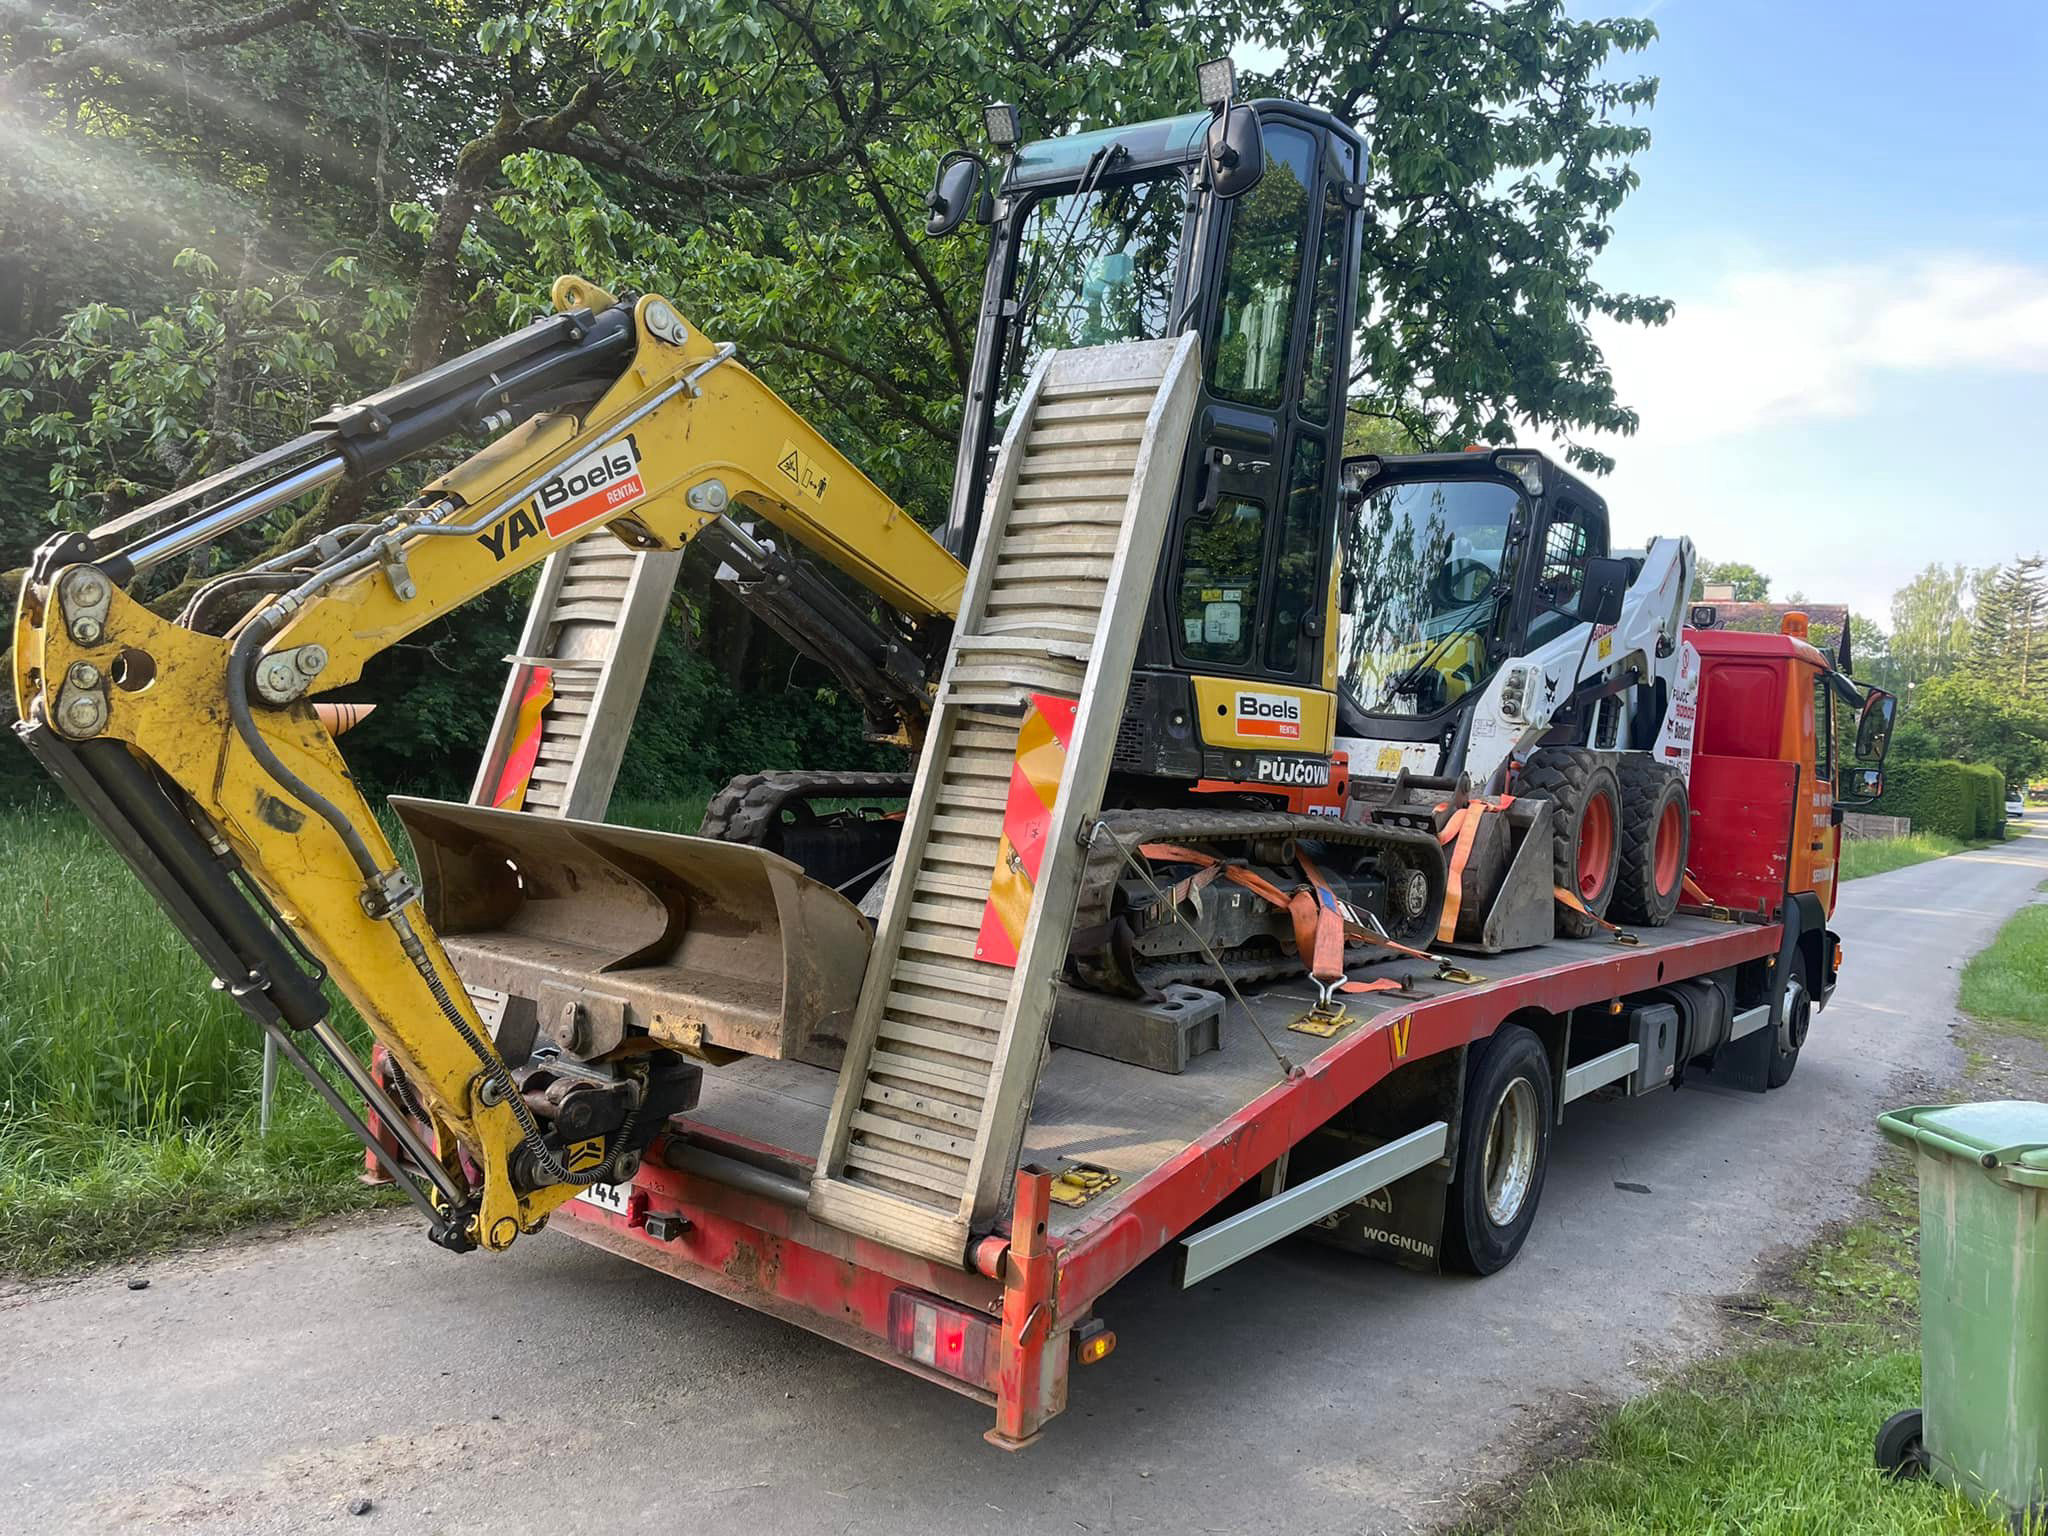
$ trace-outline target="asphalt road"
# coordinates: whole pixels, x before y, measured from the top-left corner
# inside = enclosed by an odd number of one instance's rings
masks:
[[[1364,1531],[1434,1525],[1468,1486],[1511,1472],[1574,1407],[1615,1399],[1714,1335],[1714,1298],[1744,1289],[1767,1257],[1845,1211],[1875,1154],[1874,1112],[1961,1069],[1951,1034],[1956,969],[2048,875],[2048,827],[2016,843],[1850,884],[1839,917],[1849,969],[1787,1089],[1762,1097],[1704,1088],[1575,1110],[1563,1130],[1534,1233],[1516,1265],[1485,1283],[1410,1275],[1302,1244],[1285,1244],[1184,1295],[1157,1263],[1127,1281],[1104,1311],[1122,1341],[1109,1361],[1076,1373],[1070,1410],[1030,1452],[1008,1456],[983,1445],[981,1407],[809,1335],[557,1236],[525,1242],[506,1257],[453,1259],[428,1245],[407,1218],[379,1217],[14,1294],[0,1306],[0,1529],[20,1530],[593,1532]]]

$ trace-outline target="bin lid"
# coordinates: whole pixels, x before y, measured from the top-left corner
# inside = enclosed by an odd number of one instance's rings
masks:
[[[1880,1128],[1893,1139],[2022,1175],[2022,1182],[2035,1183],[2048,1176],[2048,1102],[2005,1100],[1956,1105],[1913,1106],[1887,1112],[1879,1117]]]

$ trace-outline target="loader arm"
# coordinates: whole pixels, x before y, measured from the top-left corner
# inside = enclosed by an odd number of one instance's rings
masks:
[[[556,283],[557,317],[320,421],[299,442],[84,535],[63,534],[40,549],[18,604],[15,679],[24,740],[124,855],[219,978],[304,1071],[323,1053],[404,1143],[419,1174],[395,1170],[446,1246],[503,1249],[589,1181],[624,1176],[665,1109],[649,1052],[577,1069],[608,1074],[633,1107],[622,1125],[580,1140],[538,1119],[422,911],[417,893],[309,698],[357,679],[375,654],[579,537],[616,535],[638,549],[679,549],[712,527],[733,547],[761,547],[728,518],[734,507],[757,513],[913,621],[943,624],[955,613],[965,572],[946,551],[757,378],[653,295],[627,308],[578,279]],[[155,615],[126,589],[151,567],[205,546],[327,479],[370,476],[461,431],[504,433],[392,515],[208,585],[176,622]],[[403,1073],[396,1106],[327,1021],[321,979],[331,975]],[[431,1147],[412,1135],[407,1108],[417,1108],[435,1131]],[[330,1107],[366,1136],[352,1105],[324,1087]],[[219,635],[205,621],[247,603]]]

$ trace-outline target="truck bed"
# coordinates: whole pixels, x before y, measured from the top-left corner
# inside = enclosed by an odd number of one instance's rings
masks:
[[[1197,1057],[1178,1075],[1153,1071],[1071,1048],[1052,1047],[1043,1071],[1026,1134],[1023,1160],[1058,1172],[1078,1162],[1117,1174],[1119,1184],[1081,1206],[1052,1206],[1048,1235],[1067,1240],[1114,1220],[1146,1180],[1192,1147],[1240,1122],[1260,1099],[1289,1083],[1276,1051],[1312,1078],[1365,1047],[1362,1039],[1406,1016],[1411,1034],[1399,1056],[1410,1060],[1486,1034],[1518,1006],[1574,1007],[1664,979],[1664,959],[1689,946],[1722,947],[1744,934],[1757,954],[1775,946],[1776,926],[1736,928],[1711,918],[1680,916],[1664,929],[1641,930],[1638,945],[1621,946],[1606,939],[1558,940],[1522,951],[1463,962],[1484,979],[1467,985],[1436,981],[1422,962],[1397,961],[1358,972],[1354,979],[1409,979],[1410,991],[1352,994],[1344,1023],[1329,1039],[1288,1029],[1312,1004],[1315,990],[1305,977],[1244,994],[1250,1011],[1227,998],[1220,1028],[1220,1049]],[[689,1124],[811,1160],[821,1143],[837,1079],[833,1071],[789,1061],[749,1058],[705,1073],[700,1105],[683,1119]],[[1680,961],[1669,966],[1673,978],[1709,967]],[[1379,1074],[1396,1064],[1391,1040]]]

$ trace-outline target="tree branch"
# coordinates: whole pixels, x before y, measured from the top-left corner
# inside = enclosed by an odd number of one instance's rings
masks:
[[[883,372],[828,344],[784,335],[768,337],[769,344],[819,357],[864,380],[910,424],[942,443],[950,445],[955,441],[955,434],[945,427],[932,421],[921,412],[920,404]]]
[[[896,212],[883,183],[863,145],[856,138],[851,151],[895,246],[922,286],[948,344],[956,382],[964,389],[970,369],[967,345],[947,294]],[[799,13],[785,0],[769,0],[770,4],[796,27],[825,81],[828,92],[840,116],[851,132],[856,117],[833,59],[807,16]],[[882,83],[878,72],[870,83],[871,99],[882,95]]]
[[[93,67],[162,63],[182,54],[235,45],[313,16],[322,0],[287,0],[268,9],[226,20],[148,32],[114,33],[86,39],[55,53],[33,57],[15,64],[0,80],[10,94],[26,94]]]

